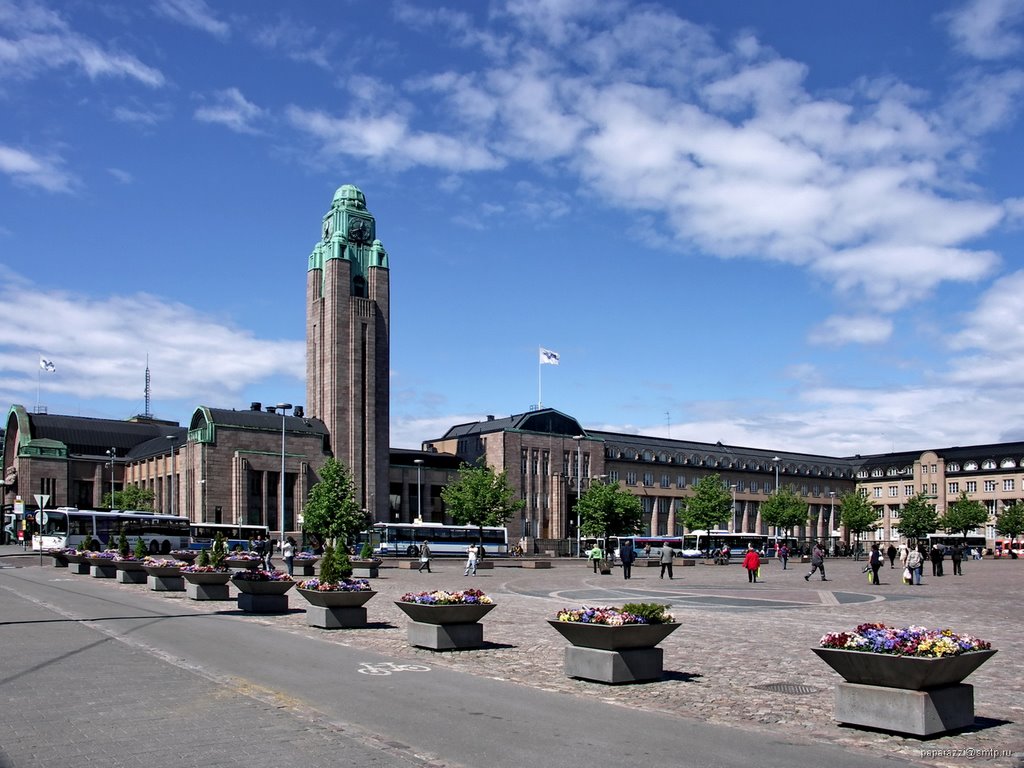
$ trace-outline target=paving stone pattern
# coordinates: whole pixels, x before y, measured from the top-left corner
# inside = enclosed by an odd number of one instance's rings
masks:
[[[323,630],[305,626],[304,600],[293,590],[288,614],[245,617],[254,623],[410,660],[574,696],[595,697],[612,705],[636,707],[765,733],[766,740],[783,728],[787,736],[841,744],[877,758],[896,755],[929,766],[963,766],[967,760],[984,765],[1024,768],[1024,676],[1020,673],[1024,650],[1017,598],[1024,580],[1024,560],[965,562],[963,576],[929,577],[918,587],[902,585],[899,569],[882,569],[883,584],[869,585],[858,561],[828,560],[828,582],[803,580],[807,567],[794,562],[785,572],[774,562],[764,568],[761,582],[750,585],[741,567],[704,565],[676,569],[675,580],[660,580],[655,569],[635,568],[628,582],[617,567],[611,575],[594,574],[586,563],[559,559],[550,570],[530,570],[503,566],[464,578],[461,562],[438,559],[432,563],[433,574],[385,566],[371,583],[378,594],[367,604],[368,628]],[[810,651],[825,632],[850,629],[864,621],[949,628],[990,640],[999,653],[966,681],[975,686],[976,726],[952,735],[923,740],[841,726],[832,719],[834,686],[841,679]],[[565,678],[562,670],[565,641],[544,622],[560,608],[589,604],[621,604],[628,601],[667,602],[683,626],[663,642],[665,676],[663,681],[618,687]],[[407,591],[482,588],[499,606],[484,619],[484,649],[437,652],[410,647],[406,640],[406,618],[392,602]],[[152,599],[179,601],[182,610],[231,609],[231,603],[190,602],[183,594],[166,593]],[[272,714],[257,699],[236,716],[267,717],[266,728],[274,728]],[[216,733],[206,725],[210,744],[225,731],[222,702],[218,702]],[[182,672],[164,669],[160,685],[172,692]],[[173,713],[201,725],[205,718],[188,705]],[[142,587],[110,583],[112,589],[138,590]],[[74,754],[83,754],[70,743],[61,746]],[[115,701],[95,703],[116,710]],[[206,757],[195,764],[218,765]]]

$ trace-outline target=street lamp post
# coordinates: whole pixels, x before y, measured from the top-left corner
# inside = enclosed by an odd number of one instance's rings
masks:
[[[114,506],[115,478],[115,471],[116,449],[114,446],[105,452],[110,458],[111,480],[111,490],[110,509],[113,510]]]
[[[738,486],[735,482],[730,485],[732,496],[732,505],[729,525],[727,527],[727,532],[732,533],[735,526],[736,512],[736,491]]]
[[[424,461],[423,459],[415,459],[414,463],[417,469],[417,521],[422,524],[422,491],[421,472]]]
[[[834,511],[835,491],[829,491],[830,501],[830,519],[829,524],[832,530],[838,530],[835,524]]]
[[[779,456],[775,456],[771,459],[774,464],[775,472],[775,484],[774,488],[773,493],[777,494],[779,491],[779,467],[781,460]],[[776,530],[776,538],[778,535],[778,526],[775,526]]]
[[[176,515],[176,464],[175,435],[168,435],[167,438],[171,443],[171,465],[170,488],[170,515]]]
[[[579,557],[580,553],[581,539],[580,524],[581,526],[580,505],[582,482],[582,455],[581,448],[583,435],[578,435],[573,437],[577,444],[576,500],[576,556]]]
[[[281,466],[279,510],[280,514],[280,544],[283,550],[285,535],[285,456],[285,420],[288,410],[292,408],[292,404],[284,403],[280,403],[275,407],[281,414],[282,419],[281,434]]]

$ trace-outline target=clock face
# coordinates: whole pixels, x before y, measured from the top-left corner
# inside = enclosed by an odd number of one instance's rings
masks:
[[[373,228],[371,223],[365,219],[357,218],[353,218],[349,221],[348,230],[348,237],[350,241],[361,244],[367,244],[371,242],[373,238]]]

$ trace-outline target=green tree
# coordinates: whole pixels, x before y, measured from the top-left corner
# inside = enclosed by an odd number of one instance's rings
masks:
[[[875,509],[864,495],[856,491],[852,491],[843,495],[840,500],[839,523],[846,526],[855,536],[856,545],[855,552],[860,553],[860,543],[862,534],[876,528],[878,523],[878,516]]]
[[[900,533],[909,539],[921,539],[927,534],[935,531],[939,527],[938,518],[935,506],[924,494],[917,494],[908,501],[902,509],[898,526]]]
[[[456,524],[477,526],[479,530],[479,543],[483,544],[483,526],[503,526],[511,516],[525,506],[525,501],[515,498],[515,491],[509,484],[505,470],[497,474],[481,459],[474,465],[463,463],[460,468],[457,479],[443,489],[441,494],[446,507]]]
[[[997,516],[995,526],[998,533],[1015,541],[1024,531],[1024,503],[1018,501],[1008,507],[1004,507],[1003,511]]]
[[[780,488],[760,505],[762,521],[767,525],[775,526],[786,531],[787,536],[791,535],[791,531],[794,527],[808,524],[808,506],[804,500],[788,488]]]
[[[355,487],[351,473],[343,463],[332,457],[327,460],[319,472],[320,480],[311,488],[304,514],[304,529],[322,542],[331,541],[337,547],[342,547],[360,532],[370,527],[370,517],[355,500]]]
[[[988,517],[988,511],[980,501],[970,500],[965,492],[961,492],[960,497],[949,505],[945,513],[937,521],[939,527],[951,533],[959,533],[966,540],[968,532],[987,523]]]
[[[643,509],[640,499],[615,483],[593,483],[580,498],[576,508],[580,518],[580,532],[583,536],[604,537],[607,542],[610,535],[629,535],[641,533],[643,529]]]
[[[212,546],[210,556],[210,564],[215,568],[220,569],[224,568],[224,561],[227,556],[227,541],[222,532],[217,530]]]
[[[717,473],[713,473],[700,479],[693,487],[693,495],[682,499],[679,517],[690,531],[702,530],[710,530],[720,525],[731,517],[732,499],[730,490],[725,486]]]
[[[113,509],[148,511],[153,511],[155,496],[154,490],[141,488],[130,484],[119,491],[114,491],[112,501],[110,492],[103,495],[102,504],[107,507]]]

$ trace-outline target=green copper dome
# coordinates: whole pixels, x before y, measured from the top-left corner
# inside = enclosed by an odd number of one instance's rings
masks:
[[[346,207],[348,208],[365,209],[366,205],[365,196],[358,188],[353,185],[346,184],[337,189],[334,196],[332,204],[332,208]]]

